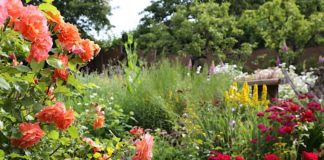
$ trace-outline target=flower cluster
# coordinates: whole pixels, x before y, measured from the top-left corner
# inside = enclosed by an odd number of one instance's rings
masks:
[[[47,106],[40,111],[41,112],[36,113],[35,117],[44,123],[54,123],[57,128],[61,130],[64,130],[71,126],[75,118],[74,114],[73,109],[66,110],[64,104],[60,102],[57,102],[55,105],[51,106]]]
[[[311,95],[307,94],[299,97],[302,99],[308,98],[307,104],[305,107],[291,99],[285,100],[275,100],[273,105],[266,109],[265,112],[260,112],[256,114],[261,118],[266,117],[269,121],[269,125],[262,124],[258,124],[257,128],[261,131],[260,132],[264,139],[261,139],[261,141],[264,140],[267,142],[272,142],[275,144],[284,143],[282,139],[280,141],[278,137],[286,137],[285,140],[291,141],[286,143],[292,143],[292,141],[298,141],[301,140],[303,131],[307,124],[312,123],[317,121],[319,117],[315,114],[318,112],[319,114],[324,111],[324,109],[321,104],[313,100]],[[276,159],[274,154],[265,155],[265,159]],[[255,138],[251,142],[255,144],[259,140]],[[303,156],[308,157],[308,153],[304,151]],[[309,153],[309,155],[315,155],[310,153]],[[309,158],[303,158],[308,160]]]
[[[219,152],[213,150],[211,151],[210,152],[210,156],[209,154],[208,160],[231,160],[231,156],[228,154],[223,154]],[[234,159],[237,160],[245,160],[244,157],[240,156],[235,156]]]
[[[242,89],[240,92],[238,89],[237,83],[235,82],[231,85],[229,90],[225,92],[224,98],[225,96],[225,102],[227,106],[235,107],[238,106],[242,105],[247,106],[255,106],[253,107],[263,106],[267,107],[269,103],[269,102],[267,99],[267,86],[263,84],[261,100],[259,100],[258,91],[258,86],[256,85],[255,84],[253,88],[252,97],[251,94],[250,87],[246,81],[245,81],[243,85]]]
[[[32,5],[24,6],[20,0],[2,0],[0,3],[0,26],[4,25],[6,19],[10,18],[9,27],[13,27],[14,30],[20,33],[23,37],[31,42],[31,47],[29,56],[25,59],[29,62],[33,60],[40,62],[46,60],[49,56],[49,52],[51,51],[53,43],[53,39],[51,37],[52,31],[50,31],[48,25],[55,25],[53,32],[57,35],[59,43],[63,49],[69,53],[73,53],[79,55],[83,62],[86,62],[90,60],[99,53],[100,49],[98,45],[88,39],[81,39],[78,29],[73,25],[69,23],[65,23],[63,19],[58,12],[55,14],[51,12],[44,13],[40,11],[38,7]],[[54,76],[58,76],[65,80],[67,76],[66,69],[67,65],[61,70],[56,70]],[[51,18],[47,19],[45,15]],[[66,57],[60,56],[60,59]]]
[[[298,92],[303,93],[307,93],[309,92],[309,88],[314,86],[316,81],[318,77],[315,75],[314,74],[314,70],[312,69],[308,72],[303,72],[299,75],[295,72],[296,68],[292,65],[288,67],[288,74],[289,76],[296,88],[295,88]],[[286,99],[293,98],[296,96],[293,90],[289,84],[283,84],[279,86],[279,95],[280,99]],[[285,64],[281,64],[283,68],[284,67],[285,69]]]

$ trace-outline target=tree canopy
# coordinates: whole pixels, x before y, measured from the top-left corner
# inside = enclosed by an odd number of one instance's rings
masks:
[[[251,52],[253,47],[279,49],[284,42],[288,44],[294,50],[302,49],[306,46],[317,46],[323,44],[323,2],[314,0],[310,0],[308,4],[301,0],[203,0],[158,0],[154,2],[143,11],[144,17],[135,32],[135,36],[138,40],[140,49],[155,49],[158,54],[179,54],[183,53],[194,54],[204,54],[208,52],[212,53],[222,59],[229,56],[233,60],[244,60]]]

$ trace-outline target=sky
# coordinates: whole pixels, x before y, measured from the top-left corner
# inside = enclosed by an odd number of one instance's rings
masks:
[[[150,0],[110,0],[110,4],[112,8],[112,16],[109,16],[109,21],[110,19],[111,24],[115,26],[115,28],[112,28],[111,31],[110,36],[115,36],[119,37],[123,31],[129,31],[135,29],[139,22],[142,16],[138,14],[145,9],[150,3]]]

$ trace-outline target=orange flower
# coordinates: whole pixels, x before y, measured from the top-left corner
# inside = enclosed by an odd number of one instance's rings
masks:
[[[82,49],[85,50],[79,54],[80,58],[85,62],[92,60],[94,56],[98,54],[100,51],[100,47],[96,44],[93,43],[95,42],[88,40],[90,39],[85,39],[81,40]]]
[[[40,141],[40,140],[44,135],[45,134],[43,130],[40,128],[39,123],[31,124],[33,123],[23,123],[19,125],[19,129],[22,133],[22,136],[18,139],[11,139],[11,143],[16,146],[18,146],[24,148],[30,147],[34,145]]]
[[[60,43],[63,48],[69,52],[82,52],[80,51],[81,49],[79,43],[81,39],[80,35],[78,31],[77,27],[69,23],[64,23],[60,25],[60,33],[58,34],[58,38]]]
[[[14,27],[15,30],[18,31],[25,37],[29,40],[33,42],[34,42],[36,38],[40,37],[41,34],[48,33],[48,31],[47,20],[43,13],[35,6],[30,6],[32,5],[25,7],[21,10],[18,12],[21,12],[21,17],[20,15],[19,20],[16,21]]]
[[[75,118],[73,109],[70,109],[68,110],[62,115],[57,119],[56,118],[55,124],[58,129],[63,130],[64,130],[70,127],[73,122],[74,122]]]
[[[153,155],[152,154],[152,150],[154,141],[154,137],[147,133],[141,137],[141,140],[137,140],[135,141],[136,149],[136,153],[132,158],[132,160],[151,160]]]
[[[54,25],[55,23],[55,26],[53,30],[54,32],[59,31],[59,30],[61,27],[62,23],[64,23],[63,17],[59,14],[55,14],[49,11],[45,13],[49,16],[48,20],[49,24]]]
[[[16,21],[18,17],[20,17],[22,9],[24,8],[22,3],[21,0],[2,0],[1,4],[2,3],[5,4],[6,9],[7,8],[9,16],[11,17],[11,21],[12,23]]]
[[[61,79],[66,81],[68,78],[69,73],[67,69],[68,65],[68,56],[67,56],[63,54],[59,55],[58,57],[63,63],[63,68],[61,69],[56,69],[55,68],[53,77],[54,79],[58,78],[62,78]]]
[[[64,115],[65,109],[65,107],[63,103],[61,102],[57,102],[56,104],[52,106],[48,106],[42,109],[40,112],[36,113],[35,117],[41,121],[41,122],[48,123],[54,123],[59,119],[61,115]]]
[[[104,126],[104,122],[105,118],[103,115],[102,115],[98,116],[98,117],[94,122],[93,127],[94,129],[101,128]]]
[[[46,60],[48,57],[49,56],[48,53],[51,49],[53,44],[52,39],[49,34],[49,32],[46,32],[46,34],[41,35],[35,39],[35,40],[32,44],[31,48],[31,52],[29,56],[25,59],[30,63],[33,58],[36,62],[40,62]]]
[[[54,123],[58,129],[63,130],[69,128],[75,119],[73,108],[66,111],[65,108],[64,104],[61,102],[57,102],[56,104],[52,106],[48,106],[42,109],[40,112],[36,113],[35,117],[41,121],[41,122],[48,123]]]

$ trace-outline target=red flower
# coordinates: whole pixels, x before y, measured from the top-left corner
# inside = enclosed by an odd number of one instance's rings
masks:
[[[293,130],[293,128],[289,126],[281,126],[278,131],[281,135],[282,134],[291,133]]]
[[[309,102],[307,105],[307,106],[310,110],[317,111],[321,110],[321,104],[317,102]]]
[[[55,123],[57,128],[61,130],[65,130],[65,129],[69,128],[74,121],[75,120],[74,111],[71,109],[67,110],[63,115],[61,115],[58,119],[57,118]]]
[[[134,127],[134,128],[130,130],[130,132],[131,134],[136,136],[140,136],[144,133],[143,128],[138,127]]]
[[[264,116],[264,112],[259,112],[258,111],[257,116],[262,117]]]
[[[240,156],[236,156],[235,159],[236,160],[245,160],[244,157]]]
[[[260,132],[265,133],[268,129],[265,125],[261,124],[257,124],[259,125],[257,127],[262,131]]]
[[[60,115],[64,115],[65,109],[64,103],[58,102],[56,104],[52,106],[48,106],[42,109],[40,112],[36,113],[35,117],[41,121],[41,122],[46,123],[54,123],[62,116]]]
[[[251,143],[256,144],[258,139],[256,138],[255,138],[251,140]]]
[[[309,152],[303,151],[302,156],[303,156],[303,160],[318,160],[318,153],[313,152]]]
[[[33,123],[21,123],[19,126],[19,130],[21,131],[22,135],[19,139],[11,139],[11,143],[16,146],[18,146],[24,148],[30,147],[38,143],[40,140],[44,135],[45,134],[43,130],[40,128],[39,123],[31,124]]]
[[[104,126],[104,122],[105,118],[103,115],[102,115],[98,116],[98,117],[94,122],[93,126],[94,130],[98,128],[102,128]]]
[[[311,110],[305,110],[305,111],[301,113],[301,121],[304,122],[311,122],[316,121],[316,118],[314,114]]]
[[[277,155],[268,153],[264,155],[264,160],[280,160],[280,159]]]

